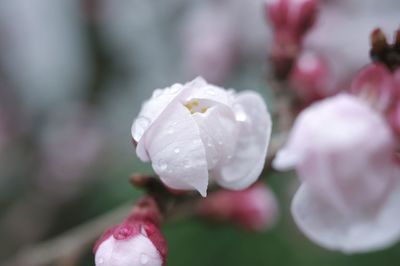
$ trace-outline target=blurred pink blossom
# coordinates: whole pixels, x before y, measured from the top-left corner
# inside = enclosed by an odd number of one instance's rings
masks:
[[[79,189],[87,180],[90,173],[104,155],[105,141],[105,137],[96,117],[89,109],[82,106],[78,106],[68,105],[66,109],[62,108],[51,114],[40,141],[41,162],[42,162],[41,172],[39,176],[39,186],[46,191],[54,196],[64,198],[68,198],[75,194]]]
[[[234,17],[222,7],[218,5],[211,5],[198,9],[188,16],[187,20],[184,24],[185,26],[183,36],[183,40],[184,52],[183,56],[184,60],[184,69],[192,76],[202,76],[207,80],[216,84],[223,84],[232,72],[237,55],[237,38],[234,26]]]
[[[333,95],[336,91],[336,85],[327,62],[322,56],[312,52],[303,52],[296,61],[289,78],[290,83],[296,95],[303,103],[308,104],[314,101],[322,99]]]
[[[273,192],[265,185],[261,183],[258,183],[245,190],[241,191],[231,191],[223,190],[212,193],[207,198],[200,201],[198,207],[198,212],[201,216],[215,220],[222,221],[232,222],[245,229],[255,231],[262,231],[274,225],[277,219],[278,211],[277,201]]]
[[[400,201],[399,167],[394,160],[395,149],[393,135],[383,116],[364,102],[356,97],[344,93],[315,103],[301,113],[295,123],[286,146],[278,153],[273,165],[277,169],[286,169],[295,168],[302,183],[292,202],[292,213],[297,224],[304,234],[316,243],[326,248],[334,250],[340,250],[347,253],[364,252],[380,249],[393,245],[400,237],[399,209]]]

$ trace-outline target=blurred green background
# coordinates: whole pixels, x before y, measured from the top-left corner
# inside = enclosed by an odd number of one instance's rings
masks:
[[[128,178],[132,172],[153,173],[150,165],[138,161],[131,143],[130,127],[144,100],[150,97],[153,90],[171,85],[176,82],[184,83],[199,75],[212,82],[227,88],[256,90],[263,94],[272,112],[275,104],[268,80],[270,67],[268,57],[271,40],[271,32],[263,10],[263,0],[116,0],[2,0],[0,6],[0,263],[14,257],[26,248],[34,247],[137,198],[141,193],[129,185]],[[400,265],[400,245],[383,251],[362,255],[349,255],[323,250],[304,238],[293,223],[289,209],[291,198],[297,186],[294,173],[280,174],[272,172],[262,177],[272,188],[279,200],[280,216],[276,227],[264,233],[243,232],[232,226],[212,224],[192,218],[165,224],[163,229],[169,244],[169,265],[255,265],[389,265]],[[368,34],[374,27],[379,26],[391,33],[399,24],[400,1],[396,0],[321,0],[321,8],[317,25],[307,37],[305,49],[316,51],[325,57],[330,64],[336,81],[345,83],[352,74],[368,62]],[[88,247],[74,262],[50,265],[93,265],[93,257]]]

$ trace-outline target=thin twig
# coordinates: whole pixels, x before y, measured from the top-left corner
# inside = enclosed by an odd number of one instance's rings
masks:
[[[65,259],[87,247],[108,227],[121,221],[132,208],[132,204],[126,204],[77,227],[60,235],[53,239],[48,240],[31,247],[28,247],[22,250],[13,258],[4,264],[4,266],[36,266],[53,265],[60,260]]]

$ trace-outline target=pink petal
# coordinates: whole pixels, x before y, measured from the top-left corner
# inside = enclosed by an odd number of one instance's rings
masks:
[[[212,175],[221,186],[230,189],[238,190],[246,188],[257,180],[263,168],[271,133],[271,128],[272,124],[270,116],[263,99],[256,93],[247,91],[239,93],[234,104],[234,111],[236,116],[236,120],[240,123],[239,130],[239,135],[236,150],[229,161],[212,171]]]
[[[217,105],[212,107],[204,113],[196,113],[192,115],[199,128],[201,137],[205,148],[207,159],[208,169],[212,169],[219,163],[226,160],[226,158],[234,152],[238,136],[238,132],[237,123],[235,119],[235,116],[232,110],[223,105]]]
[[[180,84],[175,84],[170,87],[165,89],[158,89],[153,92],[152,98],[147,101],[143,104],[142,108],[138,116],[135,120],[132,126],[131,130],[132,138],[138,143],[146,131],[164,111],[170,103],[174,100],[181,94],[183,90],[183,86]]]
[[[206,156],[204,146],[201,140],[198,127],[189,110],[180,103],[176,102],[169,106],[159,117],[158,121],[152,125],[152,126],[144,136],[144,146],[152,162],[153,168],[167,186],[176,189],[196,189],[205,197],[208,184],[208,176]]]
[[[154,266],[161,266],[163,263],[162,259],[159,253],[156,248],[150,240],[146,237],[140,234],[128,240],[116,240],[114,237],[110,237],[101,244],[98,249],[95,255],[95,262],[96,266],[139,266],[143,265]]]
[[[383,249],[394,244],[400,237],[400,214],[399,210],[400,202],[400,186],[397,184],[387,200],[375,214],[362,214],[358,213],[350,214],[345,214],[334,207],[322,198],[314,194],[304,183],[297,192],[293,200],[291,209],[295,221],[303,233],[309,238],[317,244],[325,248],[333,250],[339,250],[346,253],[366,252],[376,250]]]

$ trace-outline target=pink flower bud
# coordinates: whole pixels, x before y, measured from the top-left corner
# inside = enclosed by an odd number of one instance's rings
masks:
[[[227,221],[232,222],[245,229],[255,231],[261,231],[274,225],[277,217],[278,209],[276,200],[274,194],[268,187],[261,183],[258,183],[243,191],[230,191],[224,190],[216,192],[208,196],[208,198],[201,200],[198,207],[198,212],[201,216],[220,221]]]
[[[393,75],[383,64],[371,64],[366,67],[360,71],[354,79],[351,88],[351,92],[357,95],[368,102],[372,106],[376,109],[383,112],[388,110],[394,103],[397,99],[398,95]]]
[[[149,266],[161,266],[166,264],[167,244],[159,229],[158,224],[160,216],[158,209],[154,209],[156,206],[154,201],[150,198],[144,198],[137,204],[127,219],[120,224],[112,227],[106,231],[100,239],[96,243],[93,250],[95,254],[95,262],[96,266],[140,266],[144,265]]]
[[[304,37],[305,33],[313,26],[317,13],[319,1],[315,0],[266,0],[266,13],[273,27],[275,32],[290,32],[297,41]]]
[[[295,59],[301,50],[303,39],[308,30],[313,26],[317,14],[318,0],[266,0],[266,13],[273,26],[274,34],[274,39],[272,48],[271,57],[275,70],[276,75],[281,78],[286,78],[291,69]]]
[[[312,102],[332,95],[335,91],[334,85],[332,81],[331,73],[328,65],[326,61],[321,57],[315,54],[310,52],[306,52],[301,55],[297,60],[295,64],[290,77],[290,83],[298,98],[302,101],[307,104]]]

